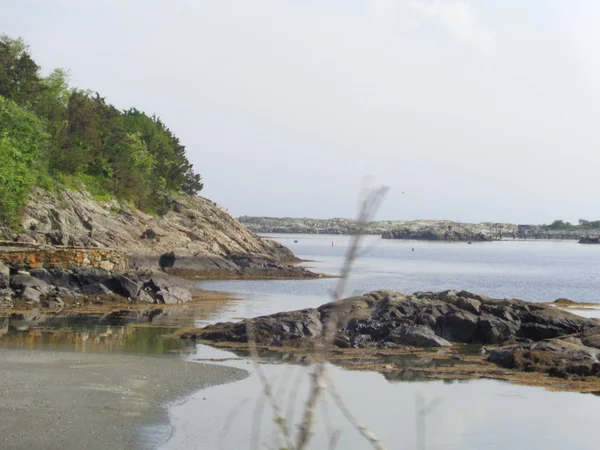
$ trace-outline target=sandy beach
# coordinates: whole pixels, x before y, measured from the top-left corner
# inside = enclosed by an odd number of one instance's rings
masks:
[[[209,386],[235,381],[245,377],[247,372],[239,369],[185,362],[172,358],[158,358],[108,354],[0,350],[0,447],[4,449],[80,449],[126,449],[155,447],[168,438],[170,432],[165,406],[191,392]]]

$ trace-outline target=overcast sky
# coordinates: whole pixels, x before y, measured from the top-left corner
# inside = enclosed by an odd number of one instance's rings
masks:
[[[30,44],[34,58],[47,72],[54,67],[69,69],[72,85],[98,91],[119,108],[135,107],[160,116],[187,147],[188,155],[206,184],[202,194],[225,206],[234,214],[306,217],[353,217],[362,180],[369,175],[373,184],[391,187],[378,219],[450,219],[464,221],[548,222],[554,219],[600,219],[600,28],[600,3],[596,0],[481,0],[475,1],[379,0],[0,0],[0,32],[22,37]]]

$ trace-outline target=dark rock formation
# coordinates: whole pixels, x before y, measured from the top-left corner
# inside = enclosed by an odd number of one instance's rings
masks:
[[[164,304],[177,304],[192,300],[192,283],[165,273],[152,271],[115,274],[103,269],[90,269],[77,268],[72,270],[58,269],[54,270],[42,269],[33,270],[28,273],[18,273],[10,278],[10,284],[13,300],[29,303],[41,303],[45,306],[54,306],[61,305],[70,300],[77,299],[83,302],[92,301],[98,296],[107,297],[117,302],[130,302]]]
[[[175,265],[176,257],[175,253],[171,251],[171,252],[161,255],[159,259],[159,265],[161,269],[170,268],[171,268]]]
[[[236,323],[215,324],[183,337],[217,341],[244,342],[248,340],[246,323],[250,323],[255,331],[256,341],[261,344],[278,345],[302,339],[322,338],[325,325],[334,312],[336,317],[335,338],[334,345],[339,347],[392,346],[398,344],[421,347],[437,347],[460,343],[500,344],[511,339],[537,341],[585,331],[595,326],[596,322],[590,319],[582,318],[549,306],[516,300],[497,300],[463,291],[421,292],[408,296],[396,291],[375,291],[362,296],[349,298],[336,303],[329,303],[317,308],[275,314]]]
[[[579,239],[578,243],[583,244],[600,244],[600,237],[586,236],[584,236]]]
[[[506,368],[526,371],[547,373],[552,376],[564,378],[594,376],[600,376],[600,363],[598,359],[600,355],[600,326],[580,334],[567,337],[538,342],[531,342],[508,345],[491,350],[488,360]]]

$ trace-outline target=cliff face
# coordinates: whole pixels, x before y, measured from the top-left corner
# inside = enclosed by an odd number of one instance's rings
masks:
[[[241,224],[224,209],[206,198],[181,195],[169,199],[172,210],[163,217],[153,217],[116,200],[96,201],[88,192],[75,190],[61,190],[53,193],[36,187],[22,217],[20,231],[1,230],[0,234],[4,239],[60,246],[115,248],[126,252],[133,267],[157,268],[160,255],[171,252],[176,255],[174,268],[194,270],[236,270],[242,268],[274,267],[295,260],[293,253],[278,243],[259,238]]]

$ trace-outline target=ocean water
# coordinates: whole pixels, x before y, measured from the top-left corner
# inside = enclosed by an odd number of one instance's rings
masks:
[[[579,244],[573,241],[505,241],[468,244],[461,243],[385,240],[375,236],[365,236],[361,244],[361,256],[356,261],[346,291],[346,296],[357,295],[374,290],[396,289],[406,293],[452,289],[465,290],[498,298],[519,298],[532,302],[553,301],[559,298],[568,298],[577,301],[600,303],[600,246]],[[203,324],[321,305],[329,300],[338,279],[328,278],[315,280],[205,281],[196,284],[204,289],[234,292],[239,295],[240,301],[231,303],[198,323]],[[315,271],[335,275],[339,273],[350,241],[350,236],[324,235],[283,235],[269,234],[264,236],[288,246],[298,257],[311,261],[302,264]]]
[[[413,380],[397,381],[369,371],[348,371],[332,365],[328,369],[333,383],[358,421],[379,437],[388,449],[444,450],[471,449],[594,449],[598,446],[596,423],[600,413],[600,397],[591,394],[559,393],[492,380],[454,382]],[[501,298],[520,298],[531,301],[552,301],[561,297],[600,304],[600,246],[588,246],[569,241],[498,242],[484,243],[433,243],[385,240],[371,236],[365,239],[346,292],[353,295],[379,289],[397,289],[405,292],[462,289]],[[251,375],[243,381],[199,391],[168,411],[173,431],[162,449],[219,449],[284,448],[284,442],[278,444],[272,413],[264,401],[256,370],[247,358],[199,344],[190,360],[217,359],[220,363],[248,369]],[[197,283],[200,288],[233,292],[239,298],[196,320],[199,325],[319,305],[328,301],[338,280],[331,278],[314,280],[226,281]],[[267,235],[290,248],[300,257],[311,261],[303,264],[317,271],[334,275],[339,273],[349,241],[348,236],[304,235]],[[290,424],[297,424],[309,383],[308,368],[300,364],[270,360],[259,366],[272,384],[279,405]],[[367,449],[371,447],[351,426],[331,397],[326,396],[317,413],[315,433],[309,449],[327,449],[332,436],[339,435],[337,449]],[[427,414],[419,415],[420,405],[431,405]]]

